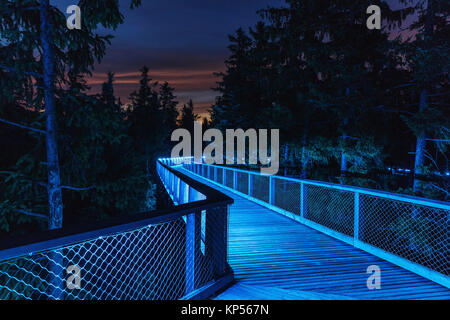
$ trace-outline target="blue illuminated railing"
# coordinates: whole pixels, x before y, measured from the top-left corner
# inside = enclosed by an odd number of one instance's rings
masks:
[[[231,281],[233,277],[227,262],[227,234],[228,207],[233,201],[221,193],[174,170],[158,160],[157,170],[161,180],[173,199],[175,206],[170,209],[135,215],[95,225],[49,231],[35,235],[28,239],[2,241],[0,251],[0,299],[78,299],[111,300],[152,299],[157,300],[205,298]]]
[[[193,162],[192,158],[177,158],[163,160],[170,165],[181,165],[187,170],[227,189],[295,220],[348,243],[450,288],[449,243],[449,229],[450,203],[368,189],[308,180],[303,180],[277,176],[262,175],[256,172],[221,166]]]

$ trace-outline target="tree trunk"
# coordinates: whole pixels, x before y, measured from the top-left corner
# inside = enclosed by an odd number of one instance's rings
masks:
[[[340,173],[341,177],[345,177],[348,169],[348,161],[347,156],[345,152],[345,150],[343,150],[341,153],[341,154]],[[345,143],[347,139],[345,132],[344,133],[342,136],[342,138],[344,142],[344,147],[345,149]],[[347,124],[347,120],[344,120],[344,123]],[[341,183],[343,182],[341,179]]]
[[[415,160],[414,174],[413,191],[416,193],[421,192],[423,187],[421,182],[416,175],[423,174],[423,167],[425,163],[426,139],[426,132],[423,128],[417,135],[416,145]],[[425,24],[425,34],[428,38],[433,36],[434,16],[433,0],[429,0],[427,3],[427,8]],[[423,112],[427,106],[428,94],[427,85],[425,85],[421,92],[420,97],[419,108],[419,112]]]
[[[347,157],[344,149],[341,154],[341,160],[340,171],[341,177],[344,177],[346,173],[348,168],[348,164]],[[346,128],[348,124],[348,119],[346,116],[343,121],[344,130],[348,129]],[[345,142],[347,138],[345,130],[342,136],[342,138],[344,142],[344,148],[345,146]],[[345,90],[345,96],[348,97],[350,93],[350,89],[347,87]],[[341,183],[343,182],[341,179]]]
[[[342,150],[341,156],[341,160],[340,169],[341,175],[343,175],[344,176],[346,172],[348,167],[346,153],[343,151]],[[342,137],[345,142],[346,137],[345,135]]]
[[[309,126],[309,117],[305,117],[304,124],[304,128],[302,145],[301,158],[302,167],[301,172],[301,179],[306,179],[307,177],[307,168],[309,160],[308,156],[306,154],[306,149],[307,137]]]
[[[414,179],[413,186],[413,190],[415,193],[421,191],[421,181],[417,177],[417,175],[423,174],[423,169],[425,156],[426,144],[426,135],[425,130],[421,130],[417,136],[416,145],[415,156]],[[419,106],[421,112],[426,108],[427,100],[427,96],[428,94],[426,89],[423,89],[420,95],[420,104]]]
[[[55,78],[54,71],[54,56],[51,35],[52,26],[49,7],[49,0],[41,0],[40,9],[41,35],[40,33],[42,51],[44,90],[45,111],[46,119],[46,143],[48,174],[48,187],[47,185],[49,209],[48,226],[49,230],[62,228],[63,220],[63,208],[62,195],[60,181],[60,170],[58,156],[57,134],[56,105],[54,91],[54,82]],[[63,255],[54,251],[49,253],[49,269],[48,280],[50,284],[48,293],[50,299],[54,299],[59,300],[64,299],[63,262]]]
[[[41,41],[43,56],[42,55],[43,64],[45,112],[46,118],[46,141],[48,173],[48,178],[49,216],[49,229],[57,229],[62,227],[63,219],[63,210],[62,195],[60,181],[60,172],[58,156],[57,133],[56,108],[54,89],[54,56],[51,35],[52,26],[49,8],[49,0],[41,0],[40,8],[41,30]]]
[[[288,172],[287,171],[287,167],[289,151],[288,144],[285,145],[284,156],[284,176],[287,176]]]
[[[307,177],[307,167],[309,160],[307,156],[306,155],[306,147],[304,144],[302,147],[302,156],[301,154],[302,163],[301,178],[302,179],[306,179]]]

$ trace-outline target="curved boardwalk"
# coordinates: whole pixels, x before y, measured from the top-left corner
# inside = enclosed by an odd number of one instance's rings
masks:
[[[233,198],[235,202],[230,211],[229,224],[229,262],[234,271],[236,283],[224,292],[218,295],[217,299],[237,300],[266,299],[276,300],[283,299],[450,299],[450,290],[433,282],[340,241],[301,224],[235,194],[205,180],[181,168],[183,173],[215,188]],[[381,290],[369,290],[366,285],[367,277],[366,270],[369,265],[378,265],[381,269]]]

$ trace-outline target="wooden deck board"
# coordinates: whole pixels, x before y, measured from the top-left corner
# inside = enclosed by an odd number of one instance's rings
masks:
[[[235,200],[230,210],[229,225],[229,261],[238,283],[221,294],[216,299],[238,300],[265,299],[430,299],[450,299],[450,290],[440,285],[345,243],[299,223],[248,200],[194,175],[184,169],[180,169],[186,174],[223,192]],[[381,269],[381,290],[369,290],[365,284],[369,275],[365,272],[370,265],[378,265]]]

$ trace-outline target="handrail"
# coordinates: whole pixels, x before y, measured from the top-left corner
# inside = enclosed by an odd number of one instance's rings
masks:
[[[193,211],[200,210],[206,210],[211,207],[223,205],[229,205],[233,203],[233,199],[216,190],[189,177],[165,164],[158,160],[159,163],[172,173],[198,191],[205,195],[206,199],[182,204],[168,209],[164,209],[111,219],[101,222],[94,222],[91,224],[82,224],[54,230],[46,230],[22,237],[5,237],[0,240],[0,261],[1,261],[35,253],[40,251],[54,249],[63,246],[128,231],[145,225],[162,223],[174,220]]]
[[[172,299],[206,297],[219,290],[234,278],[228,264],[227,247],[228,206],[233,203],[233,199],[216,190],[189,177],[158,160],[157,171],[162,182],[177,205],[171,208],[128,216],[90,224],[37,233],[28,237],[9,239],[0,242],[0,299]],[[83,275],[82,285],[73,290],[70,273],[75,276]],[[205,234],[201,235],[204,228]]]
[[[179,158],[168,162],[182,163],[183,167],[190,172],[239,195],[299,222],[382,258],[450,288],[447,251],[448,243],[448,226],[450,219],[450,203],[362,188],[316,181],[266,175],[251,171],[193,161],[189,158]]]
[[[220,165],[208,164],[204,162],[194,162],[191,163],[205,165],[207,166],[230,170],[259,176],[271,177],[274,179],[279,179],[289,181],[300,182],[309,185],[331,188],[344,191],[356,192],[357,193],[375,196],[388,199],[423,205],[434,207],[446,210],[450,210],[450,202],[443,201],[415,196],[401,194],[397,194],[385,191],[360,187],[351,186],[328,182],[319,181],[315,180],[294,178],[274,175],[265,175],[255,171],[241,169],[224,165]],[[192,160],[193,157],[186,157],[187,160]],[[180,158],[181,163],[185,158]]]

